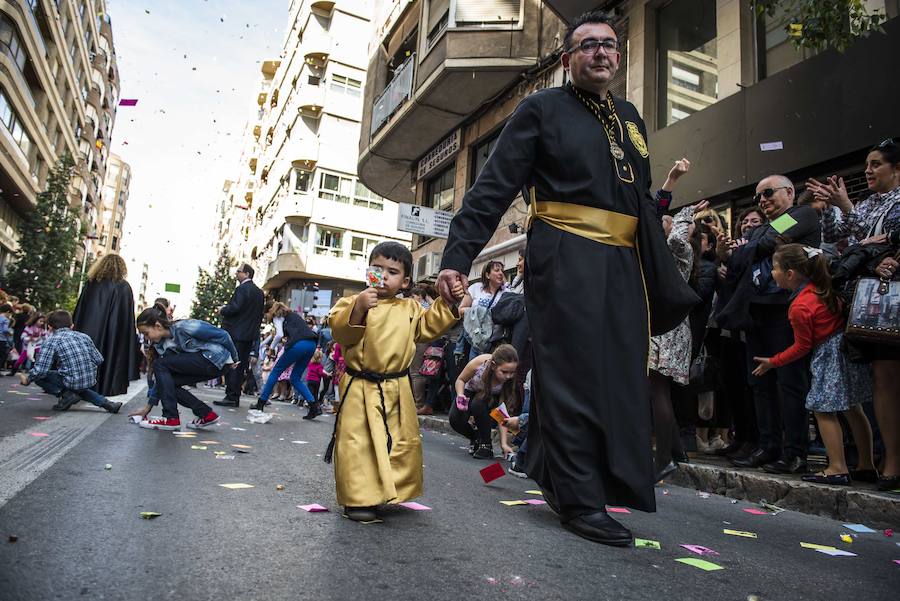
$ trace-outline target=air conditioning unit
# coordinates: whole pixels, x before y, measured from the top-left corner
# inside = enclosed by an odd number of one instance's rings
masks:
[[[442,258],[442,253],[438,252],[431,252],[421,256],[416,263],[414,271],[414,281],[418,281],[426,279],[432,279],[436,277],[440,269],[440,265]]]

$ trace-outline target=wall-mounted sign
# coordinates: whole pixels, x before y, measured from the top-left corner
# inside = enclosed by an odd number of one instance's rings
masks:
[[[431,237],[448,238],[450,223],[454,215],[453,213],[407,203],[399,203],[398,212],[398,230]]]
[[[434,170],[440,166],[459,151],[461,140],[461,130],[457,129],[450,135],[439,143],[426,154],[419,162],[417,172],[417,179],[421,180]]]

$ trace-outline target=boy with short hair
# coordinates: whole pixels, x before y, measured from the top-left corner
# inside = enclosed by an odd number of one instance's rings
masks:
[[[324,460],[330,463],[333,451],[337,500],[345,509],[345,517],[362,522],[376,521],[375,506],[386,503],[397,503],[421,496],[423,487],[422,452],[418,421],[408,374],[416,343],[436,340],[459,319],[457,308],[449,306],[439,299],[426,311],[416,300],[396,297],[411,282],[412,256],[407,247],[395,242],[383,242],[372,249],[369,264],[375,283],[359,294],[339,299],[328,317],[334,339],[342,348],[347,370],[338,384],[341,403],[332,439]],[[462,301],[465,291],[460,284],[453,291],[454,297]]]
[[[47,393],[58,397],[58,403],[51,408],[60,411],[65,411],[81,400],[87,401],[111,413],[118,413],[123,403],[110,401],[93,389],[97,380],[97,367],[104,360],[89,336],[71,329],[73,324],[71,314],[63,310],[57,310],[50,313],[46,319],[50,335],[43,344],[34,366],[28,374],[20,374],[20,381],[26,386],[33,382]]]

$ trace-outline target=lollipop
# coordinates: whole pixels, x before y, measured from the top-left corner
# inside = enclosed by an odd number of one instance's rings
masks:
[[[373,266],[367,268],[366,275],[366,282],[368,286],[376,288],[384,286],[384,275],[382,267]]]

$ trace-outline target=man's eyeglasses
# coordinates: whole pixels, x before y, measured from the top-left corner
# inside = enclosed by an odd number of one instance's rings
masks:
[[[772,198],[776,191],[789,188],[786,186],[781,186],[783,187],[769,188],[765,189],[761,192],[754,195],[753,199],[755,203],[760,203],[763,198],[767,200]]]
[[[599,49],[603,53],[608,55],[617,53],[619,49],[619,44],[617,40],[610,38],[599,40],[590,38],[583,41],[578,45],[568,49],[567,52],[572,53],[576,50],[578,50],[585,54],[595,54]]]

